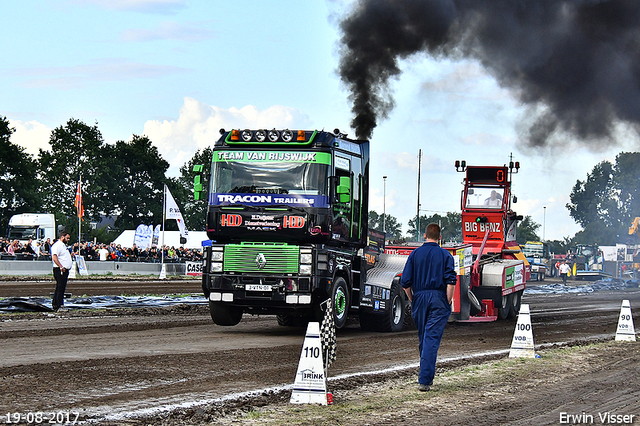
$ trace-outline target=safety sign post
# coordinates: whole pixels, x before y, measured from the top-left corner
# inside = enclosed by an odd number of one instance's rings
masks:
[[[522,304],[520,310],[513,338],[509,355],[510,358],[521,357],[535,358],[536,356],[534,348],[534,343],[529,306],[528,304]]]
[[[316,404],[327,405],[327,388],[320,337],[320,326],[318,322],[310,322],[308,325],[297,371],[293,387],[290,403],[297,404]]]
[[[623,300],[622,303],[621,308],[615,339],[617,341],[636,341],[635,332],[632,314],[629,300]]]

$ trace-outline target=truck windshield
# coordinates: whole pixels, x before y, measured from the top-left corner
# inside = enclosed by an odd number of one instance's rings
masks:
[[[523,254],[527,257],[543,257],[544,255],[544,250],[542,245],[538,245],[526,244],[525,245],[522,250]]]
[[[13,240],[20,240],[37,239],[37,228],[33,227],[10,227],[8,234],[8,239]]]
[[[211,193],[277,194],[292,194],[308,196],[326,196],[328,192],[329,165],[325,164],[305,162],[263,162],[217,161],[212,164],[212,172]]]
[[[497,209],[502,208],[503,202],[504,188],[490,187],[484,187],[474,186],[468,188],[466,196],[466,208]]]

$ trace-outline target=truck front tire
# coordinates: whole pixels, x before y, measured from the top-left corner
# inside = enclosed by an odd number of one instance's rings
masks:
[[[211,317],[214,323],[221,326],[235,326],[240,322],[242,318],[243,312],[242,308],[231,306],[223,302],[215,302],[209,301],[209,305]]]
[[[332,304],[335,324],[336,328],[339,329],[345,325],[347,320],[350,303],[349,290],[346,281],[341,277],[336,277],[331,287],[331,291],[330,296]]]

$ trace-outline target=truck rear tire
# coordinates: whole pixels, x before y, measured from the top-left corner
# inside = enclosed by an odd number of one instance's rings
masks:
[[[347,320],[350,303],[349,290],[346,281],[341,277],[337,277],[332,284],[330,296],[332,304],[335,324],[336,328],[340,329],[346,324]]]
[[[520,309],[522,294],[523,291],[519,291],[510,294],[509,297],[510,309],[508,317],[510,318],[514,318],[518,316]]]
[[[398,282],[392,284],[390,295],[390,305],[388,310],[380,314],[365,313],[361,313],[360,318],[361,329],[383,332],[399,332],[405,327],[406,312],[404,291],[401,288]]]
[[[505,295],[507,296],[501,294],[501,290],[498,290],[496,298],[494,300],[494,304],[495,302],[498,312],[498,319],[503,320],[508,318],[511,310],[511,306],[512,302],[510,295]]]
[[[215,302],[209,301],[209,305],[211,317],[214,323],[221,326],[235,326],[240,322],[242,318],[243,312],[242,308],[231,306],[225,303],[221,302]]]

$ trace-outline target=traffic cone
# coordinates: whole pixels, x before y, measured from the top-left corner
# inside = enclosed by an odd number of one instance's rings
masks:
[[[72,266],[70,270],[69,269],[69,274],[68,278],[71,279],[76,279],[76,273],[77,265],[75,260],[72,260]]]
[[[293,387],[290,403],[295,404],[314,404],[328,405],[327,388],[320,337],[320,326],[318,322],[310,322],[307,329],[298,368]]]
[[[636,341],[635,332],[632,314],[629,300],[623,300],[622,302],[620,316],[619,315],[618,325],[615,338],[616,341]]]
[[[159,279],[166,279],[166,264],[163,263],[161,267],[161,271],[159,277]]]
[[[513,338],[509,355],[510,358],[517,357],[522,357],[535,358],[536,356],[534,348],[534,341],[533,337],[529,306],[528,304],[522,304],[520,310]]]

